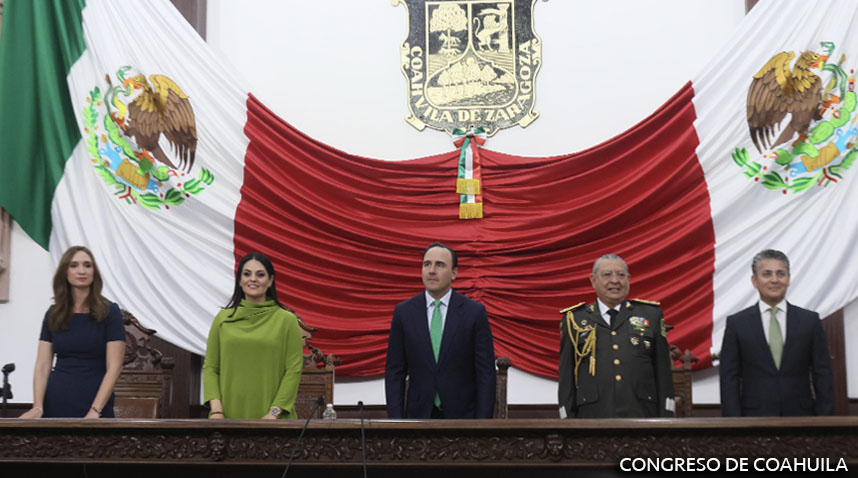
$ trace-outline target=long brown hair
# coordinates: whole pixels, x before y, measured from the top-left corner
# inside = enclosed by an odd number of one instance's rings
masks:
[[[84,246],[73,246],[63,253],[53,278],[54,303],[49,312],[49,329],[54,332],[67,330],[72,316],[74,307],[71,286],[68,280],[68,269],[74,255],[78,252],[83,251],[89,256],[93,267],[93,278],[88,296],[85,302],[89,309],[90,316],[98,322],[102,321],[108,316],[110,304],[101,294],[103,283],[93,255],[89,249]]]

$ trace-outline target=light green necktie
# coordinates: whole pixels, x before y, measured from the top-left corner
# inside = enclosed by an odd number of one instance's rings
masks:
[[[776,368],[780,368],[783,350],[783,337],[780,325],[776,318],[777,307],[769,308],[770,314],[769,344]]]
[[[443,331],[442,317],[440,308],[441,304],[441,300],[434,300],[434,309],[430,325],[430,337],[434,355],[437,364],[439,355]],[[435,403],[436,407],[440,408],[440,397],[436,392]]]

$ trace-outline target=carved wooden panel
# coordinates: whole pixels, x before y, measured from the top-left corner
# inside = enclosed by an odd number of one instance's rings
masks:
[[[126,334],[126,348],[122,373],[117,380],[114,390],[117,400],[115,407],[118,416],[143,418],[170,417],[173,385],[172,380],[173,359],[166,357],[152,345],[152,338],[156,332],[143,326],[130,312],[122,310]],[[139,414],[150,409],[153,400],[157,400],[157,412],[155,416],[143,416]],[[133,403],[137,399],[141,399],[141,403]]]
[[[615,467],[621,458],[699,457],[724,459],[728,457],[769,458],[844,458],[851,467],[858,466],[858,417],[823,417],[810,420],[698,419],[668,420],[604,420],[604,427],[590,420],[566,421],[557,420],[509,421],[476,420],[417,422],[391,422],[370,420],[366,421],[366,454],[369,464],[392,466],[422,464],[459,466],[488,465],[596,467]],[[201,463],[257,464],[287,461],[295,444],[302,423],[263,423],[259,421],[229,421],[222,425],[206,421],[121,422],[105,420],[93,425],[82,420],[63,423],[59,426],[43,426],[43,421],[6,420],[0,424],[0,461],[117,463],[133,461],[140,464]],[[360,426],[356,420],[340,420],[333,422],[314,422],[307,432],[296,455],[296,465],[358,464],[361,460]]]
[[[692,378],[692,363],[697,362],[699,359],[691,354],[690,350],[686,349],[684,353],[680,353],[679,347],[671,346],[671,358],[674,362],[678,360],[680,365],[672,364],[672,376],[674,388],[675,400],[675,417],[679,418],[684,417],[689,417],[693,415]]]
[[[306,342],[311,336],[311,332],[317,330],[305,326],[299,317],[299,323],[306,332],[305,343],[311,353],[304,355],[304,365],[295,404],[296,413],[299,418],[308,418],[316,407],[315,418],[321,418],[325,406],[317,407],[317,397],[322,396],[325,404],[333,402],[333,398],[335,375],[335,366],[342,362],[339,358],[331,354],[325,356],[321,350]]]

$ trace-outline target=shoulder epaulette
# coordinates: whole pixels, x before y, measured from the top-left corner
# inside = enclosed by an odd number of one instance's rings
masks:
[[[657,306],[660,306],[660,302],[654,301],[652,301],[636,298],[632,299],[629,299],[634,302],[640,303]]]
[[[570,311],[573,311],[577,309],[586,304],[586,302],[581,302],[573,306],[569,307],[568,307],[560,311],[561,314],[564,314]]]

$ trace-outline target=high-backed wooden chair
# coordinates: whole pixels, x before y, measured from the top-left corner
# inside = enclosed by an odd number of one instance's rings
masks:
[[[684,353],[676,346],[670,345],[670,356],[672,363],[672,374],[675,397],[675,417],[691,417],[693,413],[692,386],[692,363],[696,362],[700,359],[692,355],[691,351],[686,349]],[[677,360],[680,364],[676,365]]]
[[[170,416],[170,407],[172,396],[174,362],[171,357],[166,357],[151,345],[150,339],[157,331],[143,327],[130,312],[122,310],[126,334],[126,349],[123,367],[114,389],[115,397],[114,410],[117,418],[166,418]]]
[[[312,335],[317,329],[306,324],[296,314],[301,328],[304,345],[309,349],[310,353],[304,355],[304,360],[302,374],[296,398],[295,407],[298,418],[308,418],[317,404],[317,397],[323,396],[325,404],[333,402],[333,392],[335,377],[335,366],[341,363],[340,359],[331,354],[325,356],[323,352],[308,342]],[[322,418],[324,406],[316,408],[315,418]]]
[[[493,418],[504,419],[508,418],[507,390],[508,386],[508,370],[511,365],[511,361],[509,357],[498,357],[496,360],[497,371],[496,386],[496,395],[494,413]]]
[[[676,346],[668,343],[671,365],[672,378],[674,389],[674,399],[675,403],[674,414],[675,417],[691,417],[693,413],[692,386],[692,364],[700,359],[692,355],[690,350],[686,349],[684,353]],[[667,324],[665,327],[668,333],[675,327]],[[679,361],[679,365],[675,364]]]

